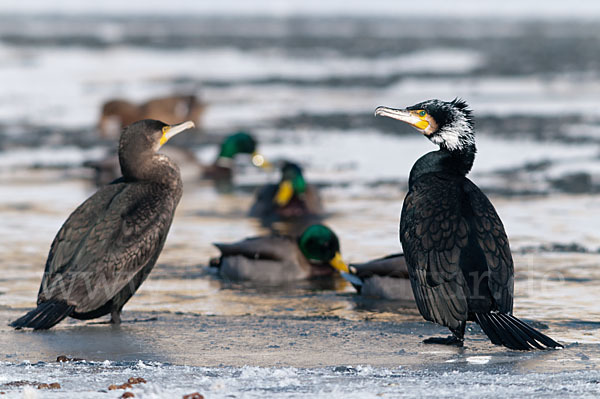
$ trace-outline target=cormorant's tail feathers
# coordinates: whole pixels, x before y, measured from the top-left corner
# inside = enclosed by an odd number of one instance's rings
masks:
[[[43,329],[49,329],[61,321],[72,313],[75,307],[59,301],[48,301],[39,304],[36,309],[29,312],[20,318],[10,323],[10,326],[18,329],[23,328],[32,328],[36,330]]]
[[[494,344],[504,346],[511,349],[518,350],[545,349],[550,348],[562,348],[563,346],[547,336],[541,333],[512,315],[497,312],[491,313],[475,313],[476,320],[486,334]]]

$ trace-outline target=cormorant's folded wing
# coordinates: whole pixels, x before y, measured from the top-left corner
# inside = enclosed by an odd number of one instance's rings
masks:
[[[400,236],[417,305],[424,318],[447,326],[452,329],[457,329],[468,318],[468,306],[467,302],[468,288],[459,264],[461,251],[468,243],[468,226],[461,214],[461,187],[454,182],[430,173],[418,180],[405,199],[402,212],[400,231]]]
[[[117,184],[104,187],[78,207],[70,216],[59,231],[51,247],[37,302],[50,299],[63,300],[70,304],[76,305],[76,311],[80,313],[94,310],[103,305],[126,286],[148,262],[155,259],[163,244],[172,220],[174,205],[164,200],[162,193],[146,192],[152,188],[143,184]]]
[[[487,262],[489,275],[488,284],[499,311],[506,313],[512,313],[513,304],[514,274],[514,267],[508,240],[502,223],[492,204],[476,185],[469,180],[465,178],[464,190],[468,197],[474,216],[474,230],[479,244],[483,250]]]

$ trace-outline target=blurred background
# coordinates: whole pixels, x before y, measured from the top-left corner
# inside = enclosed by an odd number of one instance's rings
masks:
[[[192,312],[234,314],[272,312],[279,299],[250,301],[238,291],[228,291],[202,273],[210,257],[217,254],[212,241],[230,241],[268,232],[257,220],[245,218],[257,186],[280,179],[277,170],[266,172],[250,166],[247,159],[237,160],[233,191],[223,195],[200,179],[200,166],[214,161],[223,136],[241,129],[252,133],[267,160],[291,159],[304,167],[306,180],[319,186],[327,216],[325,222],[337,232],[347,261],[361,261],[399,251],[398,220],[410,168],[419,156],[436,148],[417,132],[395,121],[372,116],[376,106],[404,107],[431,98],[464,98],[475,112],[478,152],[471,178],[490,196],[506,226],[517,263],[518,310],[522,316],[552,320],[568,300],[572,318],[600,317],[600,307],[578,299],[597,294],[600,204],[595,195],[600,189],[600,2],[454,1],[403,2],[323,1],[107,1],[96,3],[74,1],[2,1],[0,5],[0,250],[2,254],[1,301],[7,308],[23,310],[33,304],[47,252],[53,237],[70,212],[96,190],[94,169],[84,166],[116,154],[116,137],[99,132],[102,110],[106,102],[117,99],[139,106],[155,98],[192,95],[202,106],[196,131],[179,135],[169,146],[190,149],[196,159],[184,165],[184,195],[163,254],[154,272],[125,310],[184,310]],[[303,291],[297,295],[304,304],[277,310],[283,312],[353,315],[355,305],[348,299],[349,285],[336,288],[345,294],[315,297]]]

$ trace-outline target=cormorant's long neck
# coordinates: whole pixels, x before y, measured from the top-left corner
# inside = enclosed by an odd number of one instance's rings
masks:
[[[178,166],[163,154],[154,153],[150,154],[138,153],[140,154],[132,155],[125,157],[119,156],[121,170],[126,181],[141,181],[160,184],[175,189],[181,189],[182,183]]]
[[[415,181],[422,176],[429,173],[443,173],[460,176],[466,176],[471,169],[474,162],[476,150],[475,145],[473,144],[458,150],[449,150],[442,147],[437,151],[433,151],[426,154],[416,161],[411,170],[409,180],[409,189]]]

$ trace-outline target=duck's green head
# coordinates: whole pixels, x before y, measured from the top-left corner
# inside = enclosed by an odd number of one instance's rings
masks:
[[[288,204],[294,195],[302,195],[306,190],[306,183],[303,176],[301,168],[297,164],[290,162],[285,162],[282,167],[281,171],[282,173],[282,177],[278,187],[278,189],[273,200],[278,206],[284,206]]]
[[[256,152],[257,143],[255,139],[248,133],[244,131],[240,131],[226,137],[221,146],[219,157],[221,160],[226,159],[231,160],[238,154],[251,154],[253,164],[260,167],[266,167],[270,165],[264,158],[264,157]]]
[[[322,262],[328,263],[337,270],[343,272],[348,272],[348,266],[343,262],[340,251],[339,241],[336,235],[332,230],[325,226],[320,224],[315,224],[307,228],[298,239],[299,248],[306,258]]]

